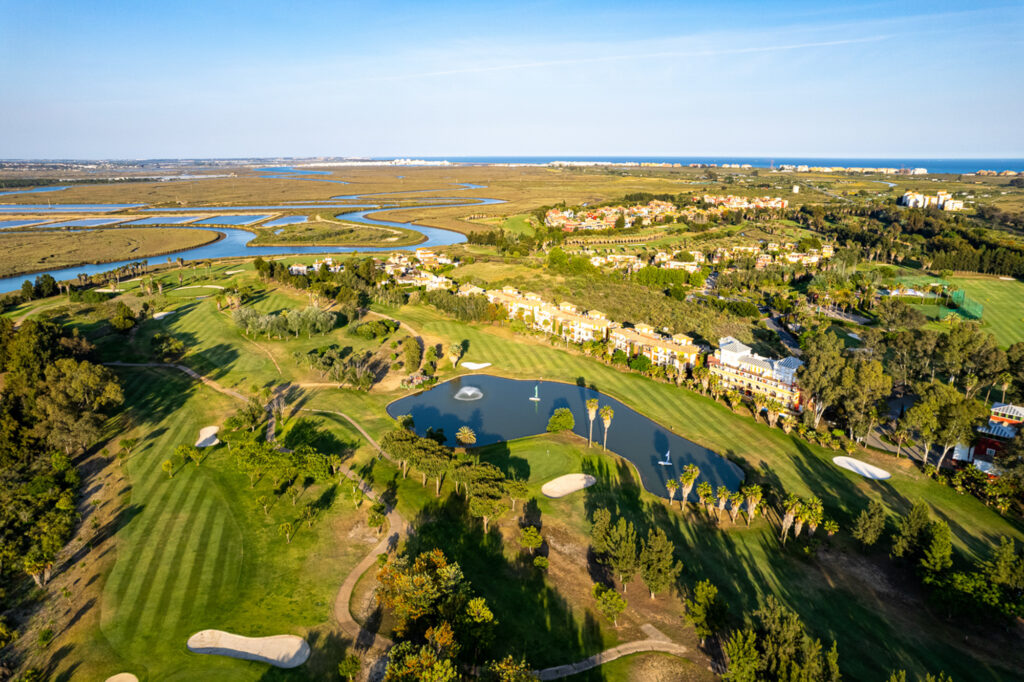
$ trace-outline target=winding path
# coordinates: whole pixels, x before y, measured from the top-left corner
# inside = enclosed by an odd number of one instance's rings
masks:
[[[352,594],[360,578],[376,564],[378,557],[396,550],[403,536],[408,536],[412,531],[398,512],[392,508],[387,515],[389,532],[346,576],[335,599],[333,614],[340,627],[353,639],[355,648],[360,651],[384,654],[395,644],[390,638],[366,629],[353,618],[350,609]],[[688,648],[674,642],[648,623],[641,628],[649,638],[624,643],[575,662],[533,671],[540,680],[555,680],[580,673],[632,654],[648,652],[660,652],[682,657],[687,656]],[[245,402],[247,398],[232,389],[227,388],[183,365],[171,363],[130,363],[114,361],[103,364],[116,367],[159,368],[172,368],[182,372],[221,393]],[[393,460],[358,422],[343,412],[302,407],[305,412],[336,415],[350,423],[382,457]],[[349,467],[343,465],[338,471],[358,484],[361,491],[370,499],[376,502],[380,500],[378,493]]]

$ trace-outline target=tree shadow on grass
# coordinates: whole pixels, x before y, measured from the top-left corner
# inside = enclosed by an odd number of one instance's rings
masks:
[[[483,658],[499,658],[510,653],[516,656],[525,656],[532,665],[542,667],[578,660],[601,650],[603,646],[599,628],[573,609],[559,592],[548,584],[539,572],[524,572],[517,562],[506,557],[500,533],[493,526],[485,534],[481,521],[469,516],[465,501],[453,494],[445,499],[429,503],[418,515],[415,523],[416,531],[408,540],[406,547],[411,556],[439,547],[451,560],[459,563],[476,593],[485,598],[499,620],[493,641],[483,653]]]

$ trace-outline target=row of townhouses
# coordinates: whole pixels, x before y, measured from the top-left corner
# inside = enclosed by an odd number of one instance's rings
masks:
[[[645,356],[657,367],[674,367],[679,373],[695,366],[702,352],[686,334],[667,335],[642,322],[629,328],[609,319],[599,311],[581,311],[574,305],[564,302],[557,305],[544,301],[540,295],[508,287],[498,290],[487,290],[467,284],[459,290],[459,295],[485,295],[488,301],[505,309],[510,319],[521,320],[531,328],[579,344],[592,341],[607,342],[630,357]],[[757,355],[748,347],[731,337],[719,339],[720,349],[707,357],[707,367],[726,390],[736,390],[747,397],[762,396],[778,400],[789,412],[798,413],[804,408],[796,380],[796,372],[803,363],[798,359],[791,357],[775,360]]]

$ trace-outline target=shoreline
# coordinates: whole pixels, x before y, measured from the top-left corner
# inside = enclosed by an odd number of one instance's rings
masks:
[[[137,259],[141,261],[182,252],[211,245],[226,238],[225,234],[221,232],[215,232],[213,238],[203,242],[185,247],[153,253]],[[52,266],[23,271],[19,271],[11,274],[0,275],[0,278],[5,279],[42,274],[56,269]],[[98,261],[74,263],[62,266],[60,269],[72,268],[85,265],[100,265],[128,260],[123,258],[113,258]],[[57,280],[61,281],[75,281],[73,280]],[[154,267],[153,263],[148,267]]]

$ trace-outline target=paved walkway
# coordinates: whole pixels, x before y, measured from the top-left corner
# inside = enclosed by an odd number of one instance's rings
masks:
[[[346,576],[336,597],[333,612],[341,628],[354,639],[354,648],[361,651],[383,654],[395,643],[385,636],[368,630],[353,619],[350,609],[352,594],[357,583],[364,573],[375,565],[379,556],[396,550],[402,538],[411,532],[404,518],[392,509],[387,515],[389,532]],[[577,662],[534,671],[540,680],[554,680],[589,670],[628,655],[645,652],[661,652],[685,657],[689,649],[674,642],[651,625],[645,624],[641,629],[649,638],[621,644]],[[128,363],[115,361],[104,364],[112,366],[174,368],[220,392],[245,402],[247,398],[234,390],[226,388],[183,365],[166,363]],[[392,459],[369,434],[356,421],[346,414],[338,411],[303,408],[307,412],[338,415],[349,422],[382,457]],[[353,471],[344,465],[339,472],[358,483],[361,491],[374,502],[379,501],[379,495]]]
[[[172,363],[130,363],[117,361],[103,363],[108,366],[133,367],[174,368],[207,385],[217,391],[244,402],[249,400],[240,393],[232,389],[222,386],[216,382],[199,374],[194,370],[186,366]]]
[[[646,652],[661,652],[683,657],[687,656],[688,650],[684,645],[673,642],[665,635],[648,623],[640,628],[649,635],[648,639],[634,641],[621,644],[577,662],[534,671],[535,675],[541,680],[552,680],[566,677],[590,670],[604,664],[629,655]]]

